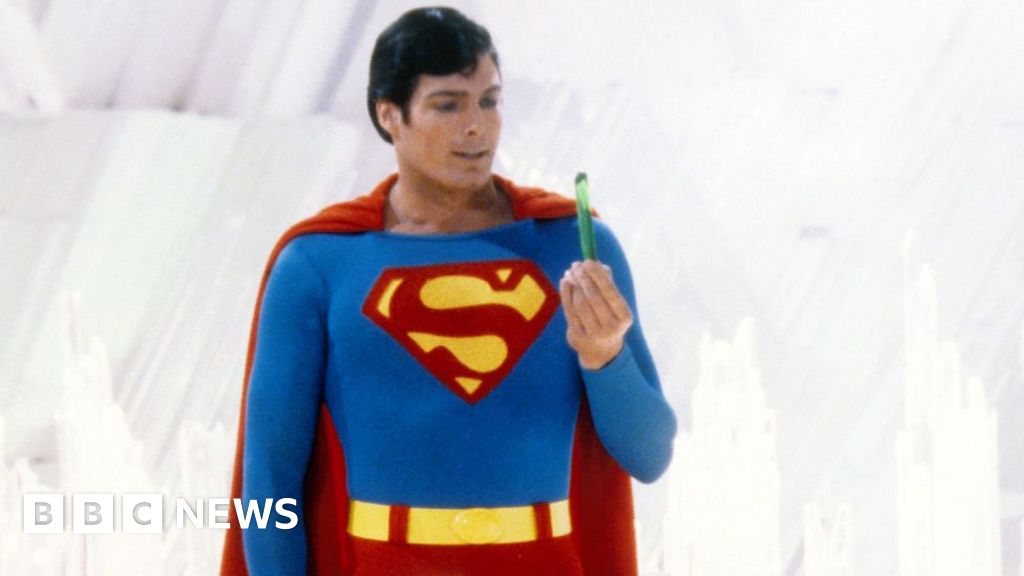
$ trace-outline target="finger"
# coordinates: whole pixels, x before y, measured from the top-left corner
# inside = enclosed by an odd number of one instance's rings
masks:
[[[611,326],[616,320],[608,308],[597,288],[582,270],[581,265],[577,263],[570,268],[570,276],[577,286],[581,302],[580,307],[581,316],[586,324],[588,318],[592,324],[587,324],[588,330],[598,330],[605,326]]]
[[[597,287],[614,316],[621,321],[631,321],[632,313],[627,302],[614,282],[611,270],[608,266],[595,262],[585,262],[582,268],[586,274]]]
[[[595,285],[599,289],[601,293],[608,297],[619,292],[612,275],[611,269],[607,266],[594,261],[583,262],[579,268]]]
[[[582,288],[577,285],[571,290],[571,298],[577,315],[583,328],[587,334],[598,333],[601,329],[601,325],[589,301]]]
[[[563,276],[559,286],[559,291],[569,330],[578,334],[585,334],[584,326],[583,327],[573,299],[573,294],[574,288],[570,279]]]

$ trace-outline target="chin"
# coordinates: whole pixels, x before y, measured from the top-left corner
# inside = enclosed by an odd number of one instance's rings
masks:
[[[486,169],[479,172],[457,174],[443,180],[444,186],[448,188],[460,190],[477,190],[489,185],[491,181],[491,175],[490,166]]]

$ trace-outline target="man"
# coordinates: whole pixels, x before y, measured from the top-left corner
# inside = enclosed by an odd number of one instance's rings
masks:
[[[633,288],[623,253],[606,226],[596,225],[598,250],[607,263],[579,262],[573,203],[554,194],[521,187],[490,173],[501,130],[501,80],[498,58],[487,31],[452,8],[427,8],[408,11],[378,37],[371,62],[368,108],[376,129],[394,148],[399,170],[368,195],[330,207],[288,231],[273,252],[262,284],[250,346],[233,492],[247,502],[295,498],[302,512],[295,527],[239,530],[233,513],[222,572],[226,574],[475,574],[588,575],[636,573],[627,474],[653,482],[668,466],[676,421],[660,390],[657,375],[635,318]]]

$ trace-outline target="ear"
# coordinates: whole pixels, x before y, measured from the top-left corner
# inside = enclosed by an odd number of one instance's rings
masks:
[[[390,101],[382,99],[378,99],[376,103],[376,112],[379,124],[389,133],[393,141],[397,140],[399,131],[398,126],[401,122],[401,110],[396,104]]]

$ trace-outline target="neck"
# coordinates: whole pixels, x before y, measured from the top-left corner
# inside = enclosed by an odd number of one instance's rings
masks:
[[[412,177],[400,171],[398,180],[389,193],[385,221],[387,229],[406,232],[435,233],[448,233],[476,230],[512,221],[511,201],[489,178],[482,187],[467,189],[450,189]]]

